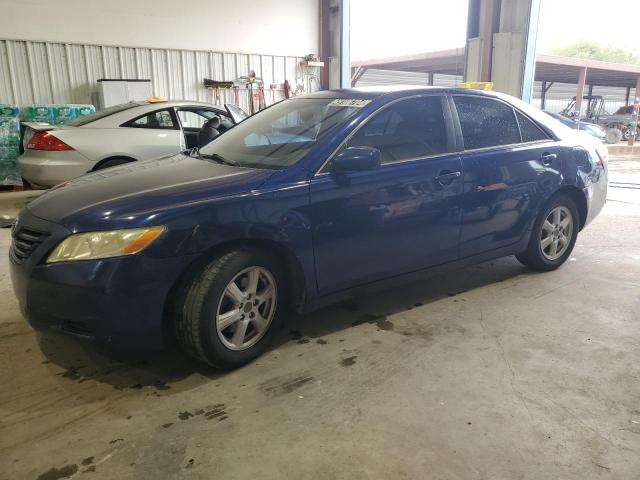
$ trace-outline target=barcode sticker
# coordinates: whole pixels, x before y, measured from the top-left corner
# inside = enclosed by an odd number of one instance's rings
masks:
[[[371,102],[371,100],[365,99],[366,100],[360,99],[335,99],[328,104],[329,106],[350,107],[361,108],[365,106]]]

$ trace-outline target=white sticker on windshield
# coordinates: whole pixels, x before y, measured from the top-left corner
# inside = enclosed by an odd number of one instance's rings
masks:
[[[328,104],[329,106],[350,107],[361,108],[365,106],[371,102],[371,100],[355,99],[335,99]]]

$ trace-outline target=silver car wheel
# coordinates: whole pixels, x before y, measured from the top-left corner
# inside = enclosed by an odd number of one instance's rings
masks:
[[[563,206],[558,206],[549,212],[548,216],[543,223],[540,235],[540,248],[543,255],[547,260],[554,261],[561,257],[565,252],[569,246],[573,233],[573,217],[570,210]]]
[[[264,267],[252,266],[241,271],[228,283],[219,302],[216,317],[216,327],[219,338],[226,347],[232,350],[244,350],[253,346],[265,335],[273,319],[276,310],[277,292],[276,282],[272,274]]]

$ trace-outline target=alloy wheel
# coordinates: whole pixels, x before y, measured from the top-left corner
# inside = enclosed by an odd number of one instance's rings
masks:
[[[219,302],[216,317],[216,327],[219,338],[226,347],[232,350],[244,350],[253,346],[265,335],[273,319],[276,310],[277,292],[276,282],[272,274],[264,267],[252,266],[241,271],[228,283]]]
[[[547,260],[554,261],[561,257],[566,251],[570,244],[573,232],[573,218],[569,209],[563,206],[558,206],[550,211],[542,226],[540,237],[540,248],[543,255]]]

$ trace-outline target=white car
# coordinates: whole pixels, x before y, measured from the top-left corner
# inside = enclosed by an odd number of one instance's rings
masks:
[[[148,102],[144,101],[113,106],[80,118],[63,127],[40,123],[27,123],[23,144],[25,153],[19,158],[21,176],[35,186],[51,187],[89,172],[133,161],[149,159],[172,154],[202,145],[246,118],[247,114],[234,105],[225,105],[225,109],[207,103],[183,101]]]

